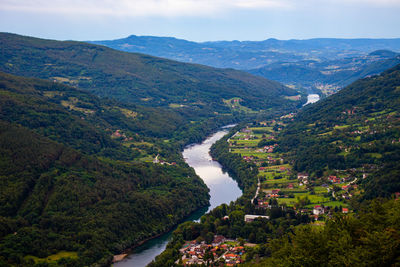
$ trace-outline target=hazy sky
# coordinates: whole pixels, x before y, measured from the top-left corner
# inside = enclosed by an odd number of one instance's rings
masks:
[[[268,38],[287,39],[304,39],[318,37],[332,37],[355,38],[361,37],[382,38],[400,37],[400,0],[0,0],[0,31],[61,40],[102,40],[120,38],[133,34],[141,35],[171,36],[196,41],[219,40],[263,40]]]

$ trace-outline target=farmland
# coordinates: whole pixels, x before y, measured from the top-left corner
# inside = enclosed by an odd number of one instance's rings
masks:
[[[289,114],[278,119],[256,123],[249,125],[237,132],[228,140],[230,152],[240,155],[245,161],[254,163],[258,169],[258,176],[260,180],[260,191],[255,204],[261,208],[268,208],[273,200],[276,200],[279,206],[292,207],[296,209],[301,209],[310,213],[314,207],[318,205],[328,210],[323,213],[329,213],[330,209],[340,209],[348,206],[347,201],[352,195],[349,191],[350,189],[354,195],[354,190],[353,186],[358,187],[350,183],[355,179],[349,177],[347,172],[338,173],[334,175],[323,177],[319,179],[310,178],[308,174],[304,173],[297,173],[293,171],[293,166],[288,162],[287,157],[284,153],[279,153],[279,132],[284,128],[288,121],[293,118],[294,114]],[[332,177],[337,177],[334,181]]]

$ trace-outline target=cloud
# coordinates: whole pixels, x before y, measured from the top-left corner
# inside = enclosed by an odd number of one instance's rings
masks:
[[[317,6],[358,6],[363,7],[367,6],[372,7],[400,7],[400,0],[0,0],[0,10],[7,11],[27,12],[36,13],[46,13],[66,15],[82,15],[144,17],[151,16],[174,17],[183,17],[188,16],[201,17],[214,16],[237,10],[294,10],[305,7],[310,8]]]
[[[184,16],[204,16],[213,15],[236,9],[256,9],[289,8],[288,0],[84,0],[86,1],[78,0],[0,0],[0,10],[39,13],[50,13],[70,15],[74,14],[79,15],[85,14],[90,15],[132,16],[163,16],[167,17]]]

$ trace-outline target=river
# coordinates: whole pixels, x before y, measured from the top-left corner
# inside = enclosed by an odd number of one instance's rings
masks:
[[[304,106],[310,104],[314,103],[320,100],[320,96],[317,94],[309,94],[307,97],[307,101],[304,105]]]
[[[222,166],[217,162],[212,160],[211,156],[209,155],[210,147],[223,136],[228,133],[228,129],[225,128],[215,133],[200,144],[194,144],[185,148],[182,154],[186,162],[189,166],[193,167],[197,175],[201,177],[210,190],[210,207],[199,210],[186,219],[189,220],[197,220],[207,212],[221,204],[225,203],[229,204],[230,202],[235,200],[242,195],[242,192],[235,181],[226,173],[222,172]],[[172,232],[171,231],[159,237],[146,242],[142,245],[134,249],[131,254],[122,261],[114,264],[115,267],[144,267],[154,259],[158,255],[165,250],[167,244]]]

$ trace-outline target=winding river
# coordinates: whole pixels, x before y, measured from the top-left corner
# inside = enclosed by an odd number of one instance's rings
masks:
[[[182,153],[188,165],[194,168],[196,174],[202,178],[207,186],[210,190],[210,206],[196,212],[186,219],[189,220],[197,220],[208,211],[223,203],[229,204],[230,202],[235,200],[242,195],[242,192],[235,181],[226,173],[222,172],[222,166],[217,162],[212,160],[211,156],[209,154],[210,146],[223,137],[229,130],[225,128],[215,133],[200,144],[194,144],[187,147]],[[146,242],[142,245],[134,249],[131,254],[122,261],[114,264],[117,267],[144,267],[165,249],[172,232],[171,231],[159,237]]]
[[[199,220],[200,217],[210,210],[223,203],[229,203],[235,200],[243,194],[237,184],[228,174],[222,171],[222,166],[217,162],[212,160],[209,154],[210,146],[223,137],[229,130],[226,128],[215,133],[200,144],[194,144],[187,147],[182,153],[188,165],[194,168],[198,176],[202,178],[207,186],[210,190],[210,207],[199,210],[191,215],[185,220]],[[142,245],[134,249],[129,256],[122,261],[114,264],[115,267],[143,267],[150,263],[154,258],[165,250],[173,230],[157,238],[152,239],[146,242]],[[309,94],[307,103],[305,105],[316,102],[321,98],[316,94]]]

